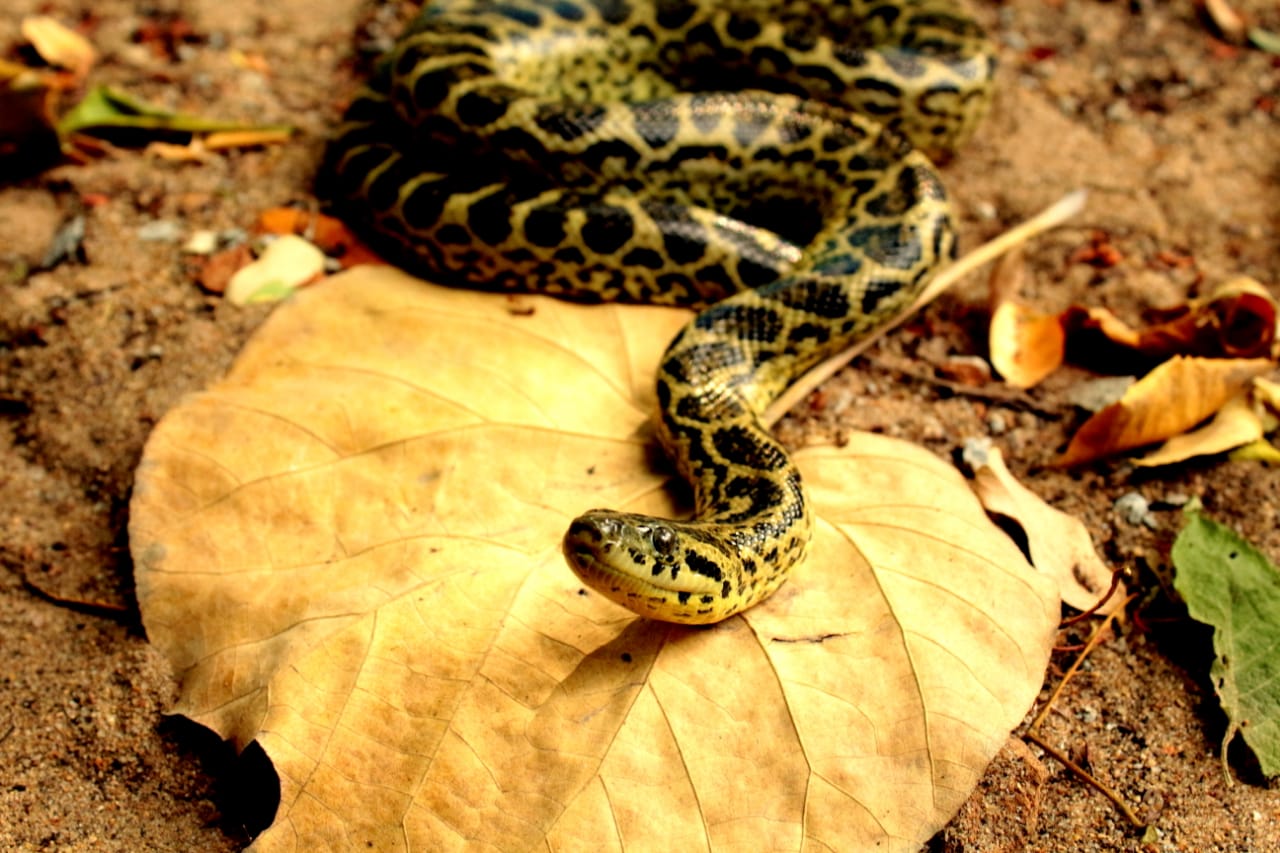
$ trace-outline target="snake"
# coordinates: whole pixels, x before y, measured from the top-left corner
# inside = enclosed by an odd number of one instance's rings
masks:
[[[332,136],[322,168],[322,192],[392,261],[437,280],[500,291],[533,290],[570,299],[684,305],[698,312],[667,346],[656,371],[657,435],[692,494],[692,515],[678,520],[605,509],[587,511],[569,523],[561,551],[582,584],[645,618],[690,625],[715,623],[741,613],[770,596],[805,558],[815,525],[797,464],[762,420],[767,407],[809,370],[898,319],[954,253],[957,237],[936,161],[951,154],[974,130],[991,101],[995,51],[977,23],[949,0],[438,0],[425,7],[377,64]]]

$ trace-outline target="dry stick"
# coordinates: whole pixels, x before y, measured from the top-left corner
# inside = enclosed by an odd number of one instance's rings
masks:
[[[1087,197],[1086,190],[1078,190],[1069,194],[1035,216],[967,254],[939,272],[913,304],[892,322],[833,357],[817,365],[790,387],[766,410],[763,420],[766,425],[772,425],[794,406],[882,335],[895,328],[946,290],[961,278],[979,267],[997,258],[1011,249],[1060,224],[1082,210]]]
[[[25,567],[17,566],[17,572],[22,585],[31,593],[49,603],[83,614],[105,618],[119,620],[129,615],[130,611],[128,607],[114,603],[90,601],[65,597],[48,591],[29,578]]]
[[[1066,627],[1086,619],[1097,613],[1104,604],[1118,591],[1121,582],[1126,573],[1126,569],[1122,568],[1112,572],[1112,579],[1108,592],[1089,609],[1062,621],[1059,627]]]
[[[1110,800],[1123,815],[1135,828],[1142,830],[1147,827],[1127,805],[1121,797],[1098,780],[1055,748],[1051,746],[1033,732],[1029,731],[1023,736],[1037,745],[1049,755],[1095,788]]]
[[[1122,606],[1104,618],[1087,641],[1083,650],[1065,673],[1040,711],[1028,727],[1023,737],[1038,745],[1048,754],[1085,782],[1093,787],[1110,800],[1130,823],[1136,829],[1145,829],[1145,825],[1129,807],[1122,797],[1037,735],[1036,730],[1048,714],[1061,692],[1088,656],[1100,643],[1105,633],[1116,619],[1137,596],[1131,594]]]

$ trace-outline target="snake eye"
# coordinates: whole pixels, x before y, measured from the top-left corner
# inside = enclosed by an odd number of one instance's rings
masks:
[[[668,527],[663,526],[659,526],[652,529],[651,539],[655,548],[660,554],[669,555],[674,549],[676,542],[676,535],[674,531]]]

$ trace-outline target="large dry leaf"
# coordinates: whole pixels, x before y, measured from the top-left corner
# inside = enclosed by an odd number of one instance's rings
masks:
[[[1028,567],[1015,546],[990,524],[958,475],[927,452],[883,437],[860,436],[844,449],[813,448],[799,455],[819,520],[811,557],[770,601],[705,630],[647,622],[582,589],[558,551],[570,517],[595,505],[674,513],[668,478],[653,471],[648,431],[655,359],[688,314],[655,308],[569,305],[534,297],[517,299],[432,288],[388,268],[361,268],[292,299],[263,326],[224,382],[171,411],[155,430],[138,473],[130,532],[145,628],[181,678],[180,711],[242,745],[256,738],[280,774],[282,801],[275,825],[253,845],[259,850],[376,849],[743,850],[913,850],[956,811],[1040,688],[1059,609],[1052,583]]]

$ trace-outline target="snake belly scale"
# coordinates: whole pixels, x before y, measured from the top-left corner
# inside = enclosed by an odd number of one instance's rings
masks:
[[[769,403],[807,370],[897,317],[953,253],[954,241],[945,192],[926,154],[948,153],[972,131],[989,102],[994,53],[975,23],[948,0],[437,0],[421,12],[350,107],[327,154],[323,190],[397,262],[435,278],[500,290],[535,290],[577,299],[646,301],[701,309],[664,352],[658,372],[659,436],[694,493],[693,518],[672,520],[595,509],[572,521],[563,541],[565,557],[584,584],[643,616],[680,623],[714,623],[770,596],[805,554],[813,523],[797,467],[759,419]]]

